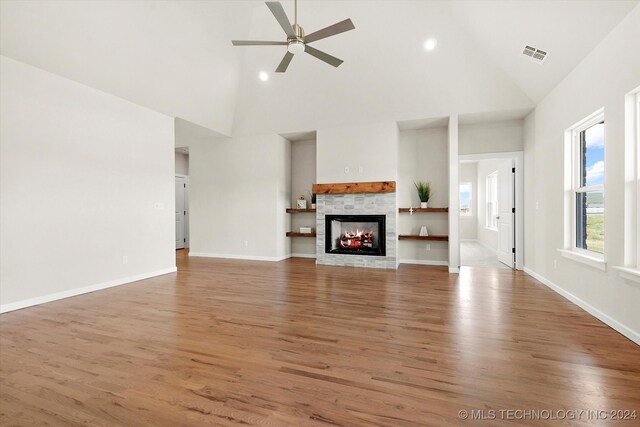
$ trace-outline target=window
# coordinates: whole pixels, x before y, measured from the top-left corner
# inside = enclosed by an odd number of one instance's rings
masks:
[[[576,180],[574,188],[576,203],[575,210],[575,247],[601,254],[604,254],[604,122],[598,122],[579,132],[576,147],[577,154],[576,163]]]
[[[624,264],[614,267],[624,279],[640,282],[640,86],[625,96],[625,142],[624,175],[625,190],[624,195]]]
[[[635,163],[636,193],[636,244],[635,248],[636,252],[636,267],[640,269],[640,90],[636,88],[634,107],[635,105],[635,142],[635,155],[636,159]]]
[[[605,147],[604,130],[604,113],[600,110],[570,129],[570,160],[567,164],[569,181],[569,202],[568,210],[570,217],[566,223],[571,229],[571,236],[570,243],[566,248],[578,253],[604,260],[604,234],[605,197],[604,176],[605,171],[604,152]]]
[[[472,206],[472,184],[468,182],[460,183],[459,191],[460,205],[460,216],[468,217],[473,215]]]
[[[497,170],[486,177],[486,228],[497,231],[498,205],[497,182],[497,176],[498,178]]]

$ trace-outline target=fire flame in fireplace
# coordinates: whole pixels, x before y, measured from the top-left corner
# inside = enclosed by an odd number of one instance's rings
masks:
[[[367,231],[361,230],[356,229],[355,231],[347,231],[339,238],[338,243],[341,248],[346,249],[373,248],[373,239],[374,235],[372,231]]]

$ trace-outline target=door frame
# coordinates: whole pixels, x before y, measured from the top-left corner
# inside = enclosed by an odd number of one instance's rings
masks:
[[[516,254],[515,259],[515,270],[523,270],[524,266],[524,151],[515,151],[513,152],[501,152],[463,155],[458,155],[458,161],[467,160],[511,159],[512,159],[515,169],[515,182],[514,193],[515,191],[514,203],[516,211],[514,221],[515,225],[514,229]]]
[[[190,232],[189,221],[190,213],[189,202],[190,182],[189,175],[176,174],[174,174],[174,178],[184,178],[186,186],[185,189],[185,208],[186,214],[184,219],[185,225],[185,243],[184,248],[187,249],[190,247]],[[174,210],[175,212],[175,205]]]

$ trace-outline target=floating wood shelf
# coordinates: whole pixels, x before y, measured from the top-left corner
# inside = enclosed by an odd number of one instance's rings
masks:
[[[410,213],[410,209],[414,209],[413,210],[414,213],[425,212],[448,212],[448,208],[444,206],[444,208],[399,208],[399,212],[402,213]]]
[[[316,194],[342,194],[365,193],[387,193],[396,191],[396,181],[385,181],[383,182],[367,182],[345,183],[323,184],[313,184],[312,188],[312,192]]]
[[[305,233],[295,232],[289,231],[291,232],[287,232],[286,235],[288,237],[305,237],[314,238],[316,237],[316,233]]]
[[[448,241],[448,236],[444,235],[432,235],[428,236],[412,235],[399,235],[399,240],[420,240],[441,241]]]
[[[286,211],[288,213],[315,213],[316,211],[316,209],[315,208],[311,209],[303,209],[291,208],[287,208]]]

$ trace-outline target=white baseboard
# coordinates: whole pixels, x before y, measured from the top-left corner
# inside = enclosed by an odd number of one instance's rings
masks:
[[[307,258],[314,259],[316,258],[316,254],[311,254],[297,253],[293,253],[288,257],[303,258]]]
[[[449,269],[449,273],[457,274],[460,273],[460,268],[456,268],[450,267]]]
[[[173,267],[156,271],[114,280],[88,286],[55,293],[10,303],[0,305],[0,313],[4,313],[28,307],[75,296],[121,285],[166,274],[172,273],[177,271],[177,267]]]
[[[191,257],[204,257],[213,258],[232,259],[241,260],[262,261],[266,261],[275,262],[284,260],[290,257],[290,255],[287,255],[279,257],[254,256],[250,255],[226,254],[205,253],[201,252],[190,252],[189,255]]]
[[[398,264],[410,264],[421,265],[442,266],[447,266],[449,262],[445,261],[430,260],[408,259],[401,259]]]
[[[527,267],[524,267],[524,272],[528,274],[576,305],[634,342],[640,346],[640,333],[629,328],[574,295]]]

